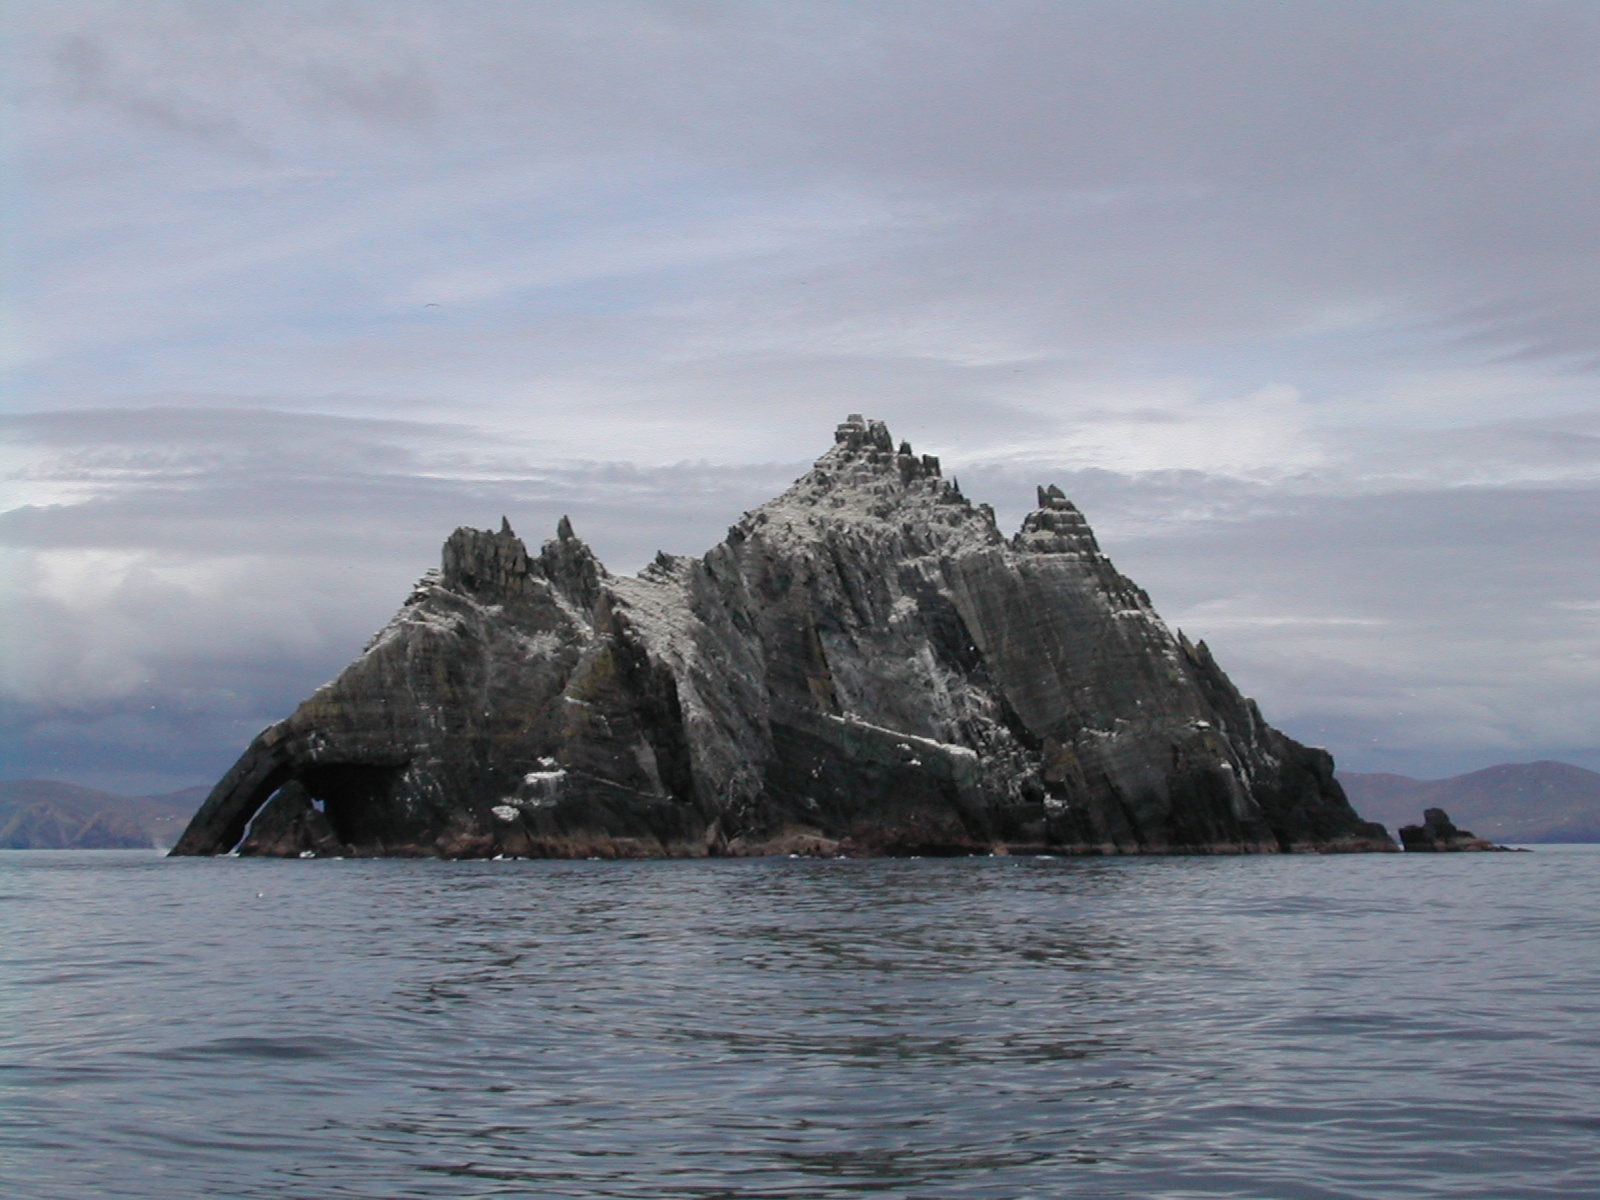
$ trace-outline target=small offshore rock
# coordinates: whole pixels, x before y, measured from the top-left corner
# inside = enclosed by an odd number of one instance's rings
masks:
[[[1452,822],[1445,810],[1438,808],[1427,808],[1424,813],[1423,825],[1402,826],[1399,833],[1404,850],[1410,852],[1508,851],[1512,848],[1481,839],[1470,831],[1458,829]]]

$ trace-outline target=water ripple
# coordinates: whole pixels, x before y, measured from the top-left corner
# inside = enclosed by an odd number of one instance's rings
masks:
[[[0,853],[0,987],[0,1180],[6,1195],[33,1200],[140,1197],[941,1197],[1600,1198],[1597,979],[1600,968],[1600,852],[1549,848],[1532,855],[1249,859],[491,863],[165,860],[143,853]]]

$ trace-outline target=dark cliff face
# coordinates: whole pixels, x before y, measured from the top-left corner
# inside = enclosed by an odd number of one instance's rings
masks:
[[[784,495],[747,514],[701,559],[661,556],[635,578],[611,577],[565,522],[535,557],[511,531],[457,530],[395,618],[339,677],[259,736],[213,792],[173,853],[608,856],[801,853],[905,854],[1270,852],[1394,849],[1383,828],[1360,821],[1334,780],[1331,757],[1272,730],[1200,645],[1169,632],[1142,591],[1112,568],[1079,512],[1052,487],[1013,539],[941,477],[937,461],[894,446],[884,425],[853,418],[838,429],[834,447]]]

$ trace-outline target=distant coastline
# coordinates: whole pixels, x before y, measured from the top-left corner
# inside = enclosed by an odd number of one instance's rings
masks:
[[[166,849],[174,842],[210,789],[201,785],[166,794],[127,796],[48,779],[0,780],[0,849]]]
[[[1396,774],[1336,772],[1353,806],[1364,817],[1393,829],[1420,821],[1425,808],[1445,808],[1458,825],[1471,829],[1481,837],[1503,843],[1600,843],[1600,773],[1556,761],[1501,764],[1446,779],[1422,780]]]

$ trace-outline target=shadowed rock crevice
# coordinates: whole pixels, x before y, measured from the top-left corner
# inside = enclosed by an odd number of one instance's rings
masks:
[[[1394,849],[1384,830],[1357,817],[1333,779],[1331,758],[1270,728],[1204,647],[1168,630],[1140,588],[1114,570],[1080,512],[1052,485],[1012,539],[1002,536],[987,505],[973,506],[932,459],[894,442],[884,424],[853,415],[836,429],[834,447],[782,496],[744,515],[703,558],[661,555],[635,578],[610,576],[564,518],[536,555],[511,531],[457,530],[395,617],[338,678],[257,738],[204,804],[173,853],[303,854],[622,857],[720,854],[1233,853]]]

